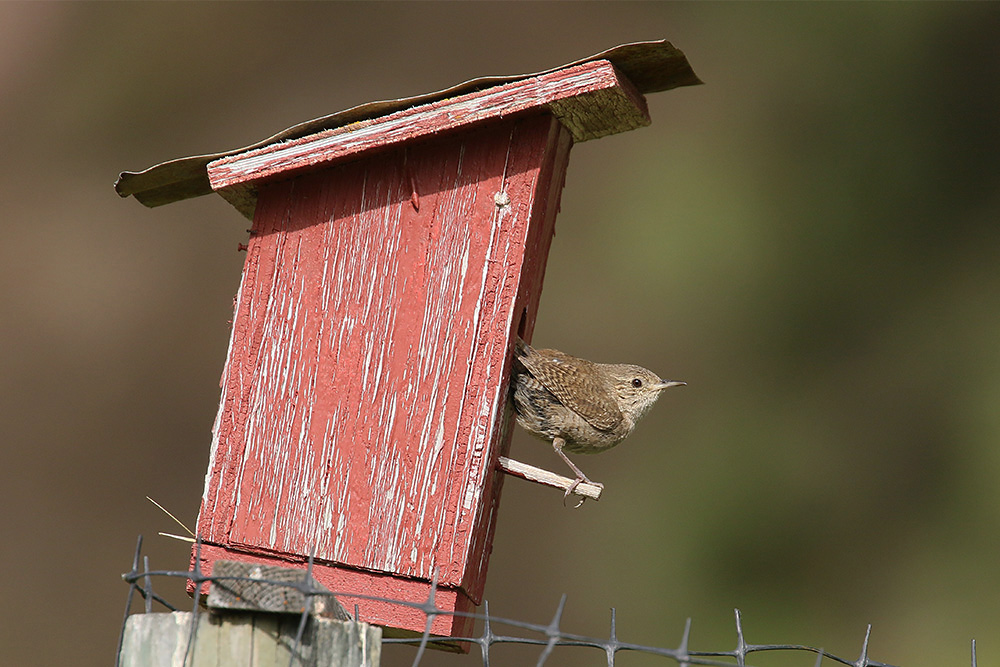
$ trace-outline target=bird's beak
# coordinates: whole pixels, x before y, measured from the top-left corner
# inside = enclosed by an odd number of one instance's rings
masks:
[[[661,380],[657,388],[661,390],[664,389],[677,386],[684,386],[688,383],[681,381],[673,381]]]

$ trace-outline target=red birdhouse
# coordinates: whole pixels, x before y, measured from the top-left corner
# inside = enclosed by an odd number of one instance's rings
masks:
[[[649,124],[643,93],[698,83],[683,54],[664,41],[621,46],[580,62],[535,75],[475,80],[432,95],[367,105],[305,123],[248,149],[166,163],[142,172],[122,174],[116,189],[152,206],[215,190],[253,221],[234,319],[198,526],[204,570],[221,558],[277,565],[300,564],[313,553],[317,580],[332,590],[424,602],[436,577],[436,605],[447,610],[470,611],[481,602],[503,477],[498,461],[509,445],[508,382],[514,336],[530,338],[570,148],[574,143]],[[358,603],[364,621],[407,631],[423,631],[425,614],[413,608],[343,597],[347,609]],[[437,615],[431,632],[456,637],[467,632],[467,618]]]

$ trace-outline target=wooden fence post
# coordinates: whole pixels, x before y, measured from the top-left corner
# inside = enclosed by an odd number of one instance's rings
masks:
[[[287,667],[292,664],[298,667],[378,667],[380,659],[382,628],[351,620],[331,595],[307,596],[293,585],[304,582],[303,570],[217,560],[207,603],[208,611],[133,614],[127,618],[119,661],[121,667]],[[316,589],[323,589],[314,581],[310,584]]]

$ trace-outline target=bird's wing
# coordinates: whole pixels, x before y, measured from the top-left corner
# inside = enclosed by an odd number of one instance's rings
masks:
[[[529,372],[533,376],[564,405],[578,414],[597,430],[608,431],[616,427],[623,418],[612,393],[612,389],[596,372],[596,364],[555,350],[545,349],[535,350],[526,345],[519,350],[519,360]]]

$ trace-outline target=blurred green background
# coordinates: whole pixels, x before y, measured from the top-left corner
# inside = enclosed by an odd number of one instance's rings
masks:
[[[243,146],[298,122],[368,101],[430,92],[479,75],[537,72],[631,40],[667,38],[684,51],[706,85],[649,96],[653,126],[574,147],[549,261],[534,342],[600,361],[638,363],[690,384],[665,396],[624,446],[579,464],[608,487],[603,500],[572,512],[556,493],[515,479],[506,483],[487,587],[492,614],[547,624],[563,592],[569,596],[563,626],[574,633],[606,636],[610,607],[616,607],[621,640],[676,647],[686,618],[693,617],[692,648],[723,651],[736,645],[732,609],[741,608],[749,641],[811,643],[854,660],[870,622],[872,658],[901,665],[968,665],[969,640],[977,637],[981,664],[1000,664],[1000,164],[1000,4],[899,4],[84,4],[2,3],[0,7],[0,434],[0,563],[3,567],[0,662],[11,665],[108,665],[113,659],[135,537],[143,532],[154,567],[186,568],[188,547],[155,535],[176,527],[143,498],[147,493],[193,525],[200,498],[247,223],[214,195],[149,211],[111,189],[117,174],[176,157]],[[513,455],[557,471],[561,464],[546,446],[518,432]],[[605,665],[601,652],[565,648],[548,665]],[[533,664],[535,652],[500,648],[492,664]],[[479,658],[434,654],[424,664],[479,665]],[[391,648],[384,664],[409,664],[412,648]],[[813,664],[804,654],[792,660],[758,656],[756,664]],[[674,664],[623,655],[620,665]]]

